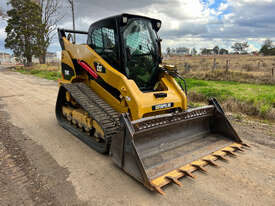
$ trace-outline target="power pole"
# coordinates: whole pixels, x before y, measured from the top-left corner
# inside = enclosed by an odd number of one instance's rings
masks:
[[[2,21],[7,21],[8,19],[8,18],[7,14],[2,11],[0,7],[0,19],[4,20]],[[2,56],[2,63],[0,60],[1,63],[0,64],[3,64],[5,60],[5,54],[3,49]],[[5,50],[5,45],[3,42],[3,47]]]
[[[73,30],[75,31],[75,22],[74,7],[74,0],[68,0],[68,1],[70,4],[72,11],[73,26]],[[76,38],[76,36],[74,32],[73,44],[74,42],[75,44]]]

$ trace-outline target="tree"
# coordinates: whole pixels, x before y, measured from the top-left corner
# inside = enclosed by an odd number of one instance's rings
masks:
[[[223,48],[221,48],[219,52],[221,55],[224,55],[229,53],[228,50],[227,50]]]
[[[176,48],[176,53],[179,54],[189,54],[190,50],[189,48],[183,47],[178,47],[180,48]]]
[[[39,31],[37,27],[40,21],[40,9],[38,5],[29,0],[10,0],[9,3],[12,8],[7,12],[8,18],[7,25],[5,29],[7,36],[5,40],[5,47],[11,49],[16,57],[22,60],[25,59],[26,61],[26,65],[32,65],[32,58],[37,52],[37,44],[38,44],[36,36]]]
[[[202,56],[203,55],[207,55],[207,49],[206,48],[202,48],[201,51]]]
[[[45,64],[46,62],[46,58],[47,50],[54,36],[53,33],[56,30],[57,24],[63,17],[63,15],[58,14],[58,11],[61,7],[61,1],[55,0],[35,0],[35,2],[39,5],[40,9],[40,21],[38,25],[36,25],[39,30],[37,34],[38,47],[36,55],[38,57],[41,64]]]
[[[266,39],[264,43],[264,46],[268,47],[266,48],[269,49],[273,48],[273,44],[272,40],[268,39]]]
[[[246,53],[246,49],[249,47],[248,42],[244,42],[240,43],[241,42],[237,42],[235,43],[230,47],[236,52],[245,53]]]
[[[204,55],[209,55],[213,54],[213,50],[212,49],[202,48],[201,50],[201,54]]]
[[[5,15],[1,7],[0,9],[0,17],[3,17]]]
[[[7,20],[8,17],[5,11],[0,7],[0,19]]]
[[[166,50],[167,55],[169,55],[170,57],[171,51],[170,47],[167,47]]]
[[[264,55],[268,55],[269,51],[268,46],[266,45],[262,45],[261,50],[260,48],[260,53]]]
[[[275,47],[274,49],[272,40],[268,39],[266,40],[265,41],[260,50],[260,54],[261,53],[264,55],[275,55]]]
[[[197,53],[197,51],[194,47],[191,52],[192,55],[196,55]]]
[[[215,46],[213,49],[214,54],[218,55],[219,53],[219,46]]]

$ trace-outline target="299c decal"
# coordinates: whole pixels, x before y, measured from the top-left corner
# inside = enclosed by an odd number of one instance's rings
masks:
[[[152,110],[157,110],[161,109],[170,108],[174,106],[174,103],[163,103],[165,104],[160,104],[152,106]]]

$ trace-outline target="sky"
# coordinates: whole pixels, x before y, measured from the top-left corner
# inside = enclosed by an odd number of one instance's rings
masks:
[[[234,42],[239,42],[248,41],[250,46],[248,50],[251,51],[259,50],[265,39],[269,38],[275,42],[275,0],[75,0],[76,29],[87,31],[89,27],[94,21],[110,16],[122,13],[129,13],[143,15],[162,20],[162,27],[158,35],[163,39],[162,46],[164,50],[168,47],[176,48],[181,47],[195,48],[199,50],[202,48],[212,48],[217,45],[221,48],[225,48],[230,50],[230,48]],[[59,0],[64,2],[59,12],[64,14],[64,18],[60,21],[58,26],[62,28],[72,29],[72,19],[69,7],[66,0]],[[7,22],[0,18],[0,51],[11,52],[8,50],[4,49],[4,40],[6,36],[5,29]],[[61,50],[56,35],[47,51],[58,52]],[[8,8],[6,4],[8,0],[0,0],[0,6],[5,12]]]

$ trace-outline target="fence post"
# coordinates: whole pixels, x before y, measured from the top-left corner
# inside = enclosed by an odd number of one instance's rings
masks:
[[[229,70],[229,67],[230,61],[228,58],[226,61],[226,74]]]
[[[212,71],[216,70],[216,58],[214,57],[213,65],[212,70]]]
[[[185,62],[184,65],[184,69],[185,73],[186,73],[190,72],[191,68],[191,65],[189,63]]]
[[[258,72],[260,69],[260,63],[262,62],[258,61]]]
[[[274,68],[272,68],[272,78],[274,78]]]

